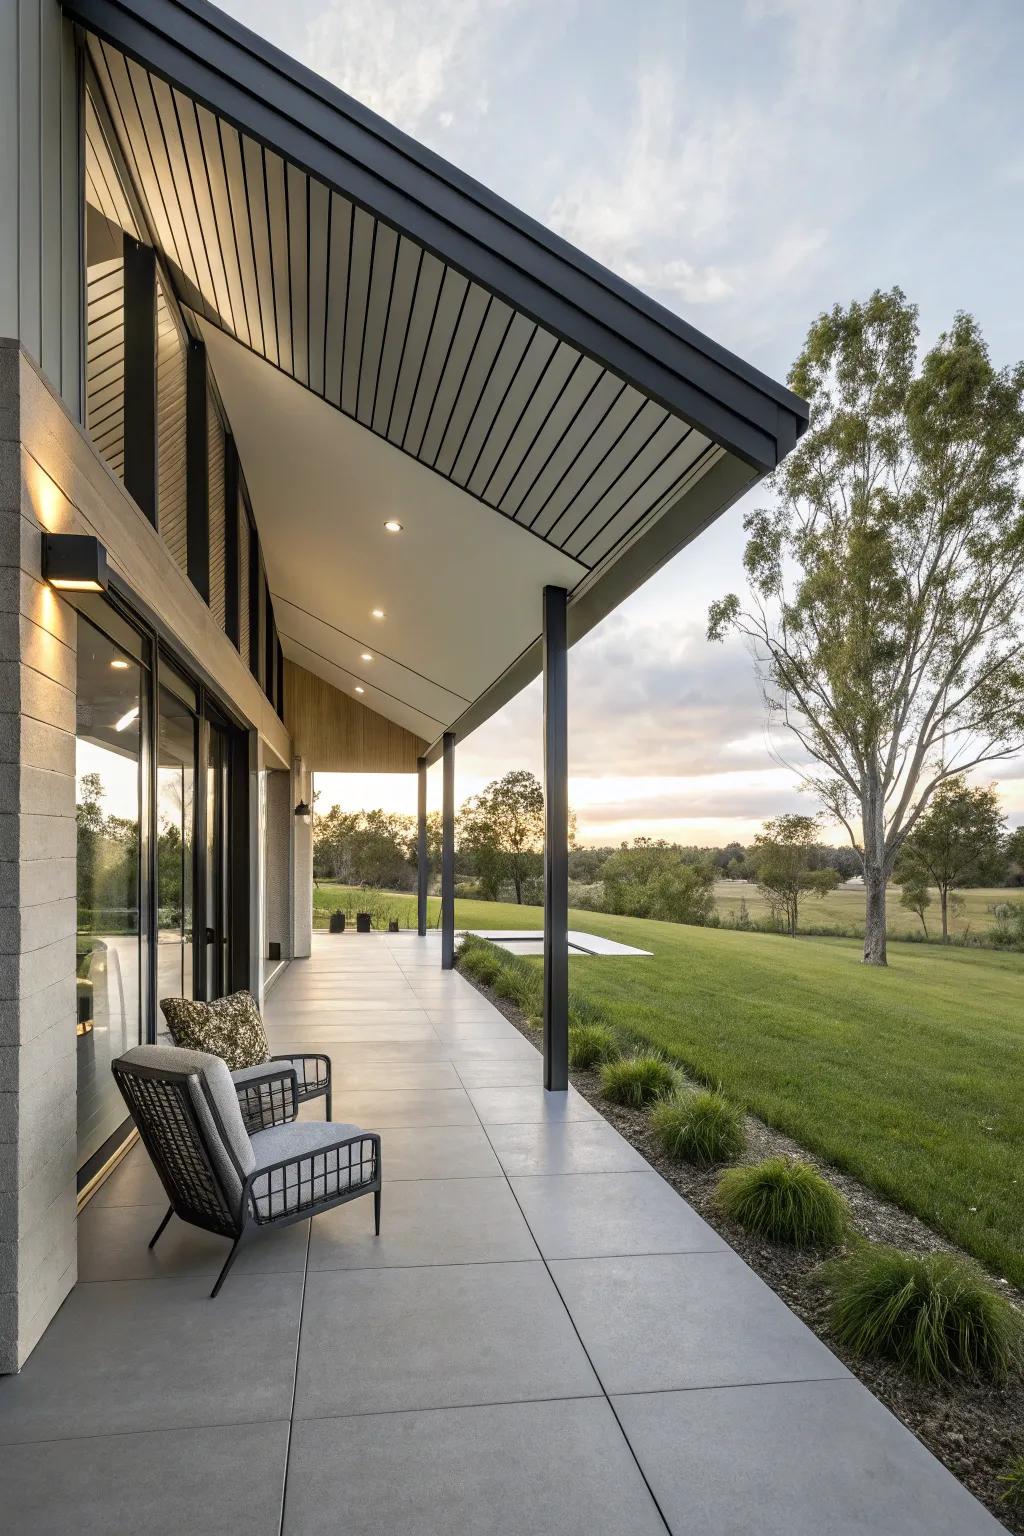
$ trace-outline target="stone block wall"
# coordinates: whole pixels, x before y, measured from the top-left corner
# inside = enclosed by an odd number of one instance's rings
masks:
[[[75,615],[40,578],[41,530],[26,496],[20,436],[21,400],[18,349],[0,343],[0,1371],[18,1370],[75,1280],[76,1149],[75,862]]]

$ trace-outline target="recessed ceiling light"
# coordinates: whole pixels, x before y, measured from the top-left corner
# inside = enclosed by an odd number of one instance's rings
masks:
[[[110,668],[117,670],[127,670],[129,667],[129,662],[122,658],[115,658],[110,663]]]
[[[376,620],[383,620],[385,616],[384,610],[375,607],[371,612],[371,616]]]
[[[393,534],[400,533],[403,529],[403,525],[398,521],[393,519],[389,519],[384,523],[385,530]]]
[[[371,653],[362,653],[360,659],[365,663],[371,662],[373,658]]]
[[[360,685],[356,685],[354,691],[358,694],[363,694],[366,690]]]

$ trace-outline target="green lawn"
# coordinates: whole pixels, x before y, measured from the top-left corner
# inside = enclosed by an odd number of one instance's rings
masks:
[[[1024,954],[894,943],[887,971],[864,968],[856,940],[784,937],[682,926],[573,911],[571,925],[653,951],[652,958],[571,959],[571,985],[601,1004],[613,1021],[662,1048],[698,1077],[715,1082],[759,1116],[907,1208],[1015,1283],[1024,1286]],[[459,901],[455,915],[459,927],[540,928],[541,908]]]

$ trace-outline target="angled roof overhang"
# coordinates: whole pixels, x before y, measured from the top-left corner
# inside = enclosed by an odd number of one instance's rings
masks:
[[[286,654],[340,688],[364,687],[366,703],[426,739],[472,730],[538,672],[541,588],[559,584],[570,591],[570,637],[580,637],[786,454],[807,424],[802,401],[219,12],[197,0],[65,0],[65,9],[83,23],[106,112],[180,301],[197,317],[239,446],[264,548]],[[381,534],[385,517],[404,523],[400,540]]]

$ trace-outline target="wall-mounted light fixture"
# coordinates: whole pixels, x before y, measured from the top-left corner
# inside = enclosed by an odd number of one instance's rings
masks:
[[[309,804],[302,799],[294,808],[294,813],[295,817],[309,822],[311,815],[311,809]]]
[[[80,592],[105,592],[109,586],[106,549],[95,537],[85,535],[59,534],[44,533],[42,548],[42,576],[51,586],[59,591]]]

